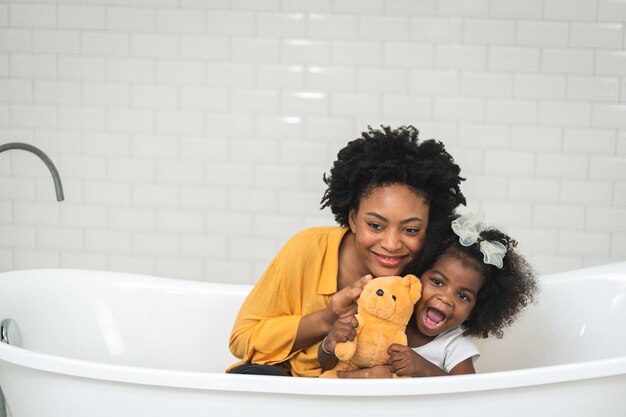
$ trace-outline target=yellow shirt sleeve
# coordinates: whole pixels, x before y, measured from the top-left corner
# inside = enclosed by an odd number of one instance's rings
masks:
[[[294,376],[318,376],[321,371],[317,356],[317,344],[295,352],[291,352],[302,316],[321,310],[326,307],[330,294],[336,291],[339,243],[346,230],[336,227],[310,229],[295,236],[286,244],[269,266],[242,305],[231,334],[229,346],[232,353],[242,359],[242,363],[248,362],[271,365],[285,362]],[[321,289],[332,288],[330,292]]]

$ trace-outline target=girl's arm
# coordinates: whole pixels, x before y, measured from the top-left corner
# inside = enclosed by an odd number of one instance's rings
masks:
[[[390,358],[389,362],[391,370],[399,376],[424,377],[469,374],[474,374],[475,370],[473,364],[473,360],[471,357],[464,360],[457,364],[449,373],[424,358],[407,346],[393,344],[389,349]]]
[[[462,361],[453,368],[449,373],[422,357],[410,348],[402,345],[394,344],[389,348],[390,358],[389,365],[383,365],[357,370],[338,372],[339,378],[392,378],[394,373],[398,376],[423,377],[452,375],[471,374],[476,373],[473,365],[473,361],[471,357]]]
[[[475,374],[477,372],[476,371],[473,365],[473,358],[469,358],[457,364],[450,372],[449,375]]]

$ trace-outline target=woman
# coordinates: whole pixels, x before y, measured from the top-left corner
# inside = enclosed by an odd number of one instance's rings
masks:
[[[417,130],[411,126],[391,130],[388,126],[379,131],[371,128],[341,150],[328,176],[323,178],[328,187],[322,199],[322,208],[330,207],[339,226],[312,228],[299,233],[290,239],[269,266],[242,306],[233,328],[230,340],[231,353],[243,360],[227,370],[232,373],[252,373],[317,377],[322,372],[318,358],[318,347],[333,325],[353,326],[357,299],[363,287],[371,278],[390,275],[401,275],[407,270],[417,271],[422,264],[428,264],[435,248],[437,230],[447,226],[446,220],[459,204],[466,204],[460,189],[460,169],[441,142],[430,140],[419,142]],[[325,346],[332,351],[335,346]]]

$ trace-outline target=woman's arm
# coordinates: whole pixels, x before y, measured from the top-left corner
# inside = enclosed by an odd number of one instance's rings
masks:
[[[335,356],[334,351],[338,343],[353,341],[357,334],[358,319],[352,315],[351,316],[343,317],[337,320],[331,329],[321,342],[318,348],[318,359],[323,370],[328,370],[334,368],[338,362],[338,358]]]
[[[364,286],[372,279],[372,275],[366,275],[351,285],[344,288],[331,296],[330,301],[326,308],[320,311],[303,316],[299,324],[295,340],[292,349],[292,353],[318,342],[324,338],[339,319],[356,314],[357,310],[357,305],[355,301],[361,293]],[[334,344],[330,351],[334,351]]]
[[[318,348],[318,359],[320,363],[321,368],[323,371],[332,369],[336,366],[338,362],[338,358],[334,355],[333,351],[329,351],[324,345],[326,343],[326,339],[327,338],[323,339]]]
[[[294,300],[300,300],[304,291],[301,282],[303,277],[292,274],[288,278],[283,265],[286,257],[290,254],[288,250],[284,248],[272,262],[246,298],[240,309],[232,330],[229,343],[230,351],[245,362],[251,362],[263,364],[272,364],[284,361],[290,354],[302,316],[294,304]]]
[[[354,302],[360,294],[364,285],[371,280],[371,276],[366,276],[331,296],[329,304],[323,309],[306,315],[295,315],[290,307],[294,297],[302,297],[302,294],[295,294],[282,285],[279,272],[273,271],[279,267],[273,265],[266,273],[244,302],[232,331],[229,345],[232,353],[246,362],[265,363],[277,363],[285,360],[292,354],[322,340],[328,333],[338,318],[355,314],[357,306]]]

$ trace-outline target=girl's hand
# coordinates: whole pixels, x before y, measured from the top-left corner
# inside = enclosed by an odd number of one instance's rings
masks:
[[[421,372],[426,362],[430,363],[424,359],[415,352],[410,347],[398,344],[393,344],[388,348],[389,360],[389,366],[392,372],[399,376],[408,376],[412,377],[421,376],[426,376]]]
[[[388,350],[390,357],[389,362],[389,366],[392,372],[399,376],[424,377],[470,374],[474,374],[475,370],[473,366],[473,360],[471,357],[464,360],[451,369],[449,373],[424,358],[407,346],[396,344],[392,344]]]
[[[331,296],[329,304],[326,308],[330,310],[335,317],[334,321],[338,318],[349,316],[354,316],[357,312],[357,306],[356,301],[360,295],[365,285],[372,279],[372,275],[365,275],[357,281],[349,286],[342,289]]]
[[[388,365],[378,365],[371,368],[367,368],[355,370],[345,371],[338,371],[338,378],[392,378],[393,374]]]
[[[328,352],[334,352],[335,348],[337,344],[349,341],[353,341],[357,334],[358,321],[354,315],[338,319],[335,323],[326,337],[324,347]]]

